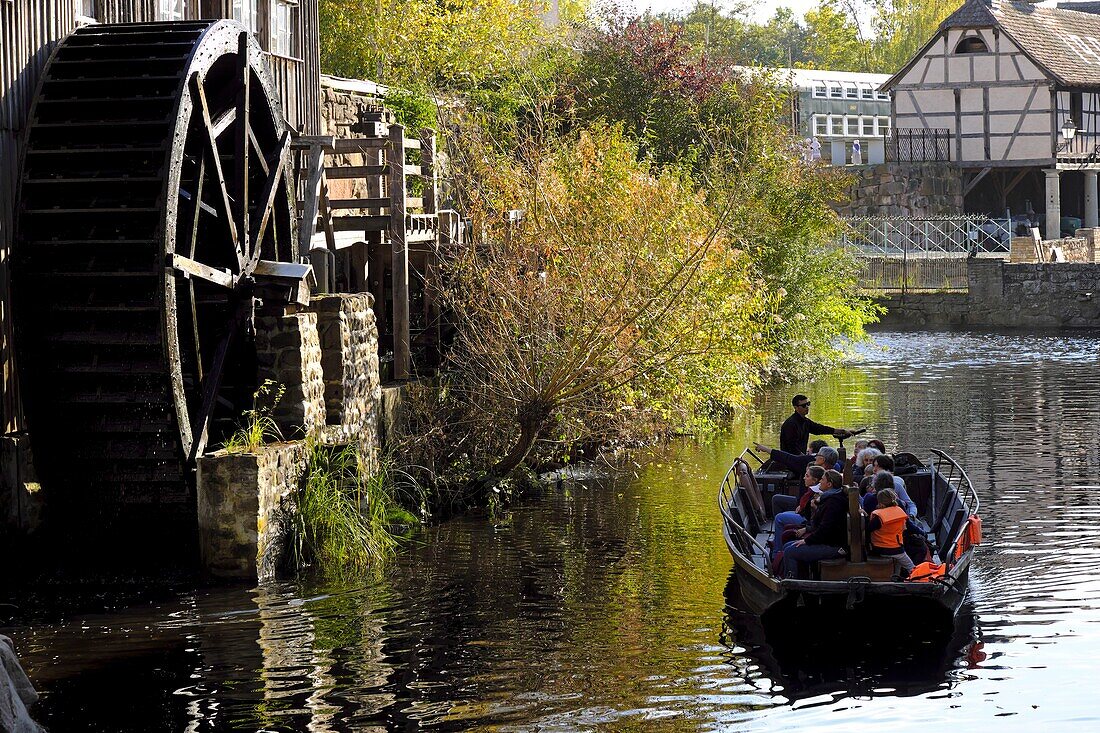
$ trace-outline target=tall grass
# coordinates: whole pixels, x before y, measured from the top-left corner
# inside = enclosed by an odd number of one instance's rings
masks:
[[[360,573],[392,555],[399,544],[402,531],[419,521],[401,506],[396,496],[410,488],[389,465],[371,474],[367,473],[357,445],[334,447],[310,443],[307,471],[298,497],[298,513],[294,546],[299,567],[311,565],[327,576],[340,577]],[[414,496],[419,492],[413,486]]]

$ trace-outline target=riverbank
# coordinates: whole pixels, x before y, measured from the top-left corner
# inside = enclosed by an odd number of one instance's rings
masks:
[[[1100,264],[1062,263],[1032,263],[1010,264],[1000,259],[969,259],[967,263],[967,289],[959,291],[926,291],[878,294],[875,302],[886,309],[880,320],[880,327],[897,327],[1062,328],[1100,328]]]

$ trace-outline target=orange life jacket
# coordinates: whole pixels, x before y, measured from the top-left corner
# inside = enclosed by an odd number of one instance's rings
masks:
[[[907,517],[906,511],[897,506],[880,508],[872,512],[872,517],[877,516],[882,525],[871,533],[871,543],[874,548],[893,549],[903,546],[903,534]]]
[[[946,568],[945,564],[940,564],[929,562],[925,562],[915,566],[908,578],[909,581],[918,582],[930,582],[934,579],[944,576]]]
[[[981,543],[982,533],[982,523],[980,518],[976,515],[971,515],[968,519],[965,531],[960,535],[960,539],[956,546],[955,559],[959,559],[963,554],[973,546]]]

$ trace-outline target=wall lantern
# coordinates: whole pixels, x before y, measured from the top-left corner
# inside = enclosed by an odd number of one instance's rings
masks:
[[[1071,116],[1067,118],[1061,129],[1061,135],[1066,144],[1071,143],[1077,132],[1077,128]]]

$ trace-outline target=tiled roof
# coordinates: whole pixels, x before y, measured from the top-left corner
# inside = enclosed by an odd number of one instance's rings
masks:
[[[989,3],[981,0],[969,0],[942,22],[940,26],[941,30],[949,28],[965,28],[992,27],[996,22]]]
[[[940,24],[940,32],[950,29],[999,27],[1034,61],[1057,81],[1064,85],[1093,87],[1100,86],[1100,14],[1096,13],[1093,6],[1100,10],[1100,2],[1080,3],[1081,9],[1089,12],[1068,9],[1064,3],[1061,7],[1043,7],[1026,2],[1007,0],[969,0]],[[883,87],[889,88],[927,50],[927,44],[906,66],[892,77]]]
[[[1003,2],[993,11],[1001,27],[1021,48],[1025,53],[1062,83],[1066,85],[1100,86],[1100,15],[1056,8],[1038,7],[1027,3]]]

